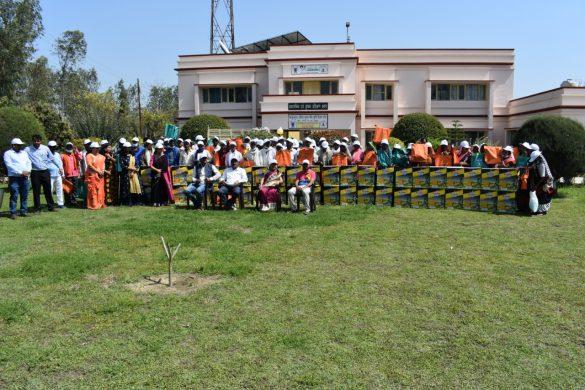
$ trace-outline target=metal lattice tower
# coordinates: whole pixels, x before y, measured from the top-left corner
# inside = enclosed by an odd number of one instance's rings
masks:
[[[235,46],[234,23],[233,0],[211,0],[211,15],[210,38],[210,53],[214,54],[223,52],[219,42],[223,42],[229,51],[233,50]]]

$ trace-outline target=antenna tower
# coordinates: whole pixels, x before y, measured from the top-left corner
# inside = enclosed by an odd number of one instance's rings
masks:
[[[216,54],[224,52],[220,44],[221,42],[228,48],[231,53],[235,46],[234,23],[233,0],[211,0],[211,14],[210,37],[210,54]]]

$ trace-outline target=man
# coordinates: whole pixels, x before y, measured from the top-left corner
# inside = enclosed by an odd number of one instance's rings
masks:
[[[145,147],[140,145],[139,142],[140,141],[138,137],[134,137],[131,144],[132,146],[131,150],[133,151],[133,154],[135,158],[135,163],[137,167],[141,167],[141,163],[142,155],[143,155],[145,151]]]
[[[229,150],[225,158],[225,166],[227,167],[231,166],[231,162],[233,159],[237,159],[238,163],[243,159],[243,157],[241,153],[237,150],[237,143],[233,141],[230,141],[229,146]]]
[[[175,140],[173,139],[169,139],[165,150],[165,154],[166,154],[169,166],[174,167],[179,166],[180,151],[178,147],[175,146]]]
[[[300,191],[302,195],[302,200],[305,207],[305,214],[309,214],[311,212],[310,199],[311,188],[316,180],[316,175],[314,171],[309,168],[310,164],[309,160],[302,160],[302,171],[296,174],[295,186],[288,190],[289,202],[291,206],[291,211],[295,212],[298,208],[296,200],[296,194]]]
[[[362,148],[361,149],[361,144],[358,140],[354,140],[352,144],[351,163],[353,165],[360,165],[362,162],[364,158],[364,152]]]
[[[389,148],[389,143],[387,139],[383,139],[380,144],[377,155],[378,163],[378,168],[387,168],[393,166],[392,157],[392,153]]]
[[[250,149],[245,156],[246,160],[252,162],[253,166],[261,166],[262,162],[263,162],[260,154],[260,150],[258,148],[258,144],[259,140],[255,139],[251,141],[250,145]]]
[[[152,156],[154,152],[153,145],[154,144],[152,140],[151,139],[147,139],[144,144],[143,152],[142,153],[139,157],[141,158],[137,158],[137,162],[139,162],[141,167],[146,167],[146,168],[150,166]]]
[[[359,141],[359,138],[357,134],[354,133],[350,135],[350,140],[351,144],[353,144],[357,141]]]
[[[57,202],[58,208],[63,209],[64,207],[63,184],[62,180],[64,173],[63,168],[63,164],[60,156],[57,150],[58,144],[54,141],[49,141],[48,146],[52,154],[52,164],[49,164],[49,169],[51,181],[51,185],[52,193],[55,192],[57,198]]]
[[[16,219],[16,208],[19,195],[20,197],[20,216],[26,217],[28,212],[27,203],[29,187],[29,178],[32,168],[31,161],[26,151],[22,150],[23,142],[18,138],[14,138],[11,142],[12,148],[4,153],[4,162],[7,169],[7,174],[9,178],[9,189],[10,193],[9,210],[11,219]]]
[[[245,170],[239,166],[239,161],[236,157],[231,160],[231,166],[224,171],[219,181],[219,196],[220,196],[222,205],[228,210],[236,210],[235,200],[239,198],[241,191],[240,184],[247,183],[248,181],[247,175]],[[228,194],[232,194],[231,199],[228,200]]]
[[[52,195],[51,186],[51,179],[48,165],[53,164],[53,159],[52,154],[48,147],[42,144],[42,139],[40,135],[34,135],[32,139],[34,143],[25,149],[30,159],[32,165],[31,176],[31,183],[33,191],[34,208],[36,213],[40,213],[41,209],[40,196],[41,186],[43,190],[49,211],[55,211],[55,206]]]
[[[83,178],[86,170],[87,169],[86,158],[89,153],[91,153],[90,146],[92,142],[90,139],[85,139],[83,143],[84,147],[84,151],[81,151],[80,170],[80,177]]]
[[[279,143],[276,144],[276,149],[275,160],[270,160],[272,161],[276,161],[278,165],[279,166],[286,167],[291,166],[291,153],[286,149],[285,149],[283,144]]]
[[[74,143],[68,142],[65,148],[65,152],[61,156],[64,174],[65,179],[71,183],[73,188],[65,200],[68,206],[74,206],[77,202],[77,197],[79,188],[80,164],[82,157],[81,153],[74,149]]]
[[[321,141],[319,149],[317,151],[317,161],[319,165],[326,166],[331,165],[332,158],[333,154],[332,150],[329,148],[329,144],[326,140],[322,142]]]
[[[309,160],[312,164],[315,160],[314,161],[315,150],[311,147],[312,143],[312,139],[308,137],[304,139],[303,146],[303,147],[299,149],[297,157],[297,162],[302,164],[302,161],[307,160]]]
[[[185,195],[193,202],[195,209],[201,209],[202,205],[202,199],[207,188],[212,187],[214,182],[216,182],[221,176],[220,172],[214,165],[210,163],[210,158],[209,154],[206,150],[201,154],[199,156],[199,160],[193,171],[193,182],[189,185],[185,191]]]

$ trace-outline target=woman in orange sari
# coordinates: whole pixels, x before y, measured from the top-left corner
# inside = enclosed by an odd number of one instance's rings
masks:
[[[105,157],[99,153],[100,146],[97,142],[93,142],[90,146],[91,153],[86,156],[87,168],[85,174],[85,181],[87,185],[87,208],[94,210],[106,207],[105,202],[105,185],[104,176],[107,172],[105,170]]]

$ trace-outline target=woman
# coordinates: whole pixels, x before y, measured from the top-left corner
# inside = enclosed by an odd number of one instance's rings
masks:
[[[459,146],[459,147],[458,151],[454,154],[454,165],[465,166],[463,167],[468,166],[470,165],[471,155],[470,147],[468,141],[462,141]]]
[[[153,206],[156,207],[166,205],[170,202],[174,202],[174,197],[170,169],[167,158],[164,153],[164,144],[159,142],[155,147],[155,151],[150,166],[152,174],[152,190],[151,195]]]
[[[512,147],[510,146],[506,146],[506,147],[502,149],[501,164],[498,164],[497,167],[510,168],[514,167],[516,165],[516,161],[514,155],[514,151]]]
[[[554,186],[554,179],[546,160],[540,151],[533,151],[530,156],[528,169],[529,169],[529,191],[535,191],[538,199],[538,207],[536,212],[533,212],[533,215],[546,215],[550,209],[552,197],[555,193]]]
[[[105,200],[104,175],[108,173],[105,169],[105,157],[99,154],[100,145],[96,142],[92,142],[90,146],[91,153],[86,156],[87,168],[85,174],[85,182],[87,185],[87,209],[95,210],[106,207]]]
[[[351,156],[349,153],[348,148],[346,143],[341,143],[337,152],[335,151],[333,152],[332,161],[332,165],[337,166],[347,166],[349,165],[351,160]]]
[[[105,195],[105,200],[107,205],[113,205],[117,203],[118,199],[118,177],[115,173],[115,167],[116,161],[112,154],[112,149],[111,145],[104,145],[106,146],[101,148],[100,153],[104,156],[105,160],[105,170],[110,173],[105,175],[104,179]]]
[[[122,204],[135,205],[140,203],[141,190],[139,178],[139,169],[137,166],[135,156],[130,151],[128,142],[124,146],[122,156],[120,161],[122,169],[121,176],[121,184],[128,187],[128,193],[123,194],[128,197],[123,199]],[[127,190],[125,186],[123,190]]]
[[[366,145],[366,152],[365,152],[363,161],[361,165],[367,166],[371,166],[376,167],[377,165],[377,156],[375,146],[373,142],[368,142]]]
[[[275,208],[280,196],[279,191],[279,186],[283,184],[282,174],[278,171],[278,163],[274,160],[272,160],[268,168],[268,172],[264,175],[258,195],[259,204],[261,205],[261,211],[268,211]]]

